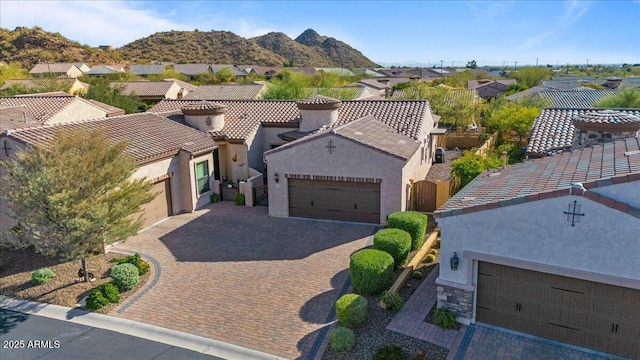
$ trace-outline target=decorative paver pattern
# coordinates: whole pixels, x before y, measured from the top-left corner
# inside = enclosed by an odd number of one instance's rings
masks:
[[[369,225],[268,217],[266,207],[253,207],[235,206],[230,201],[210,205],[196,212],[174,216],[128,240],[115,246],[114,250],[138,251],[154,258],[161,265],[161,275],[156,285],[121,312],[115,308],[112,315],[145,322],[214,339],[292,359],[313,357],[312,349],[319,349],[315,342],[323,340],[320,336],[333,306],[348,277],[349,255],[364,246],[378,227]]]

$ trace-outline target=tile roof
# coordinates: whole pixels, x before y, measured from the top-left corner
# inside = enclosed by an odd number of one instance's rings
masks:
[[[366,86],[360,84],[351,85],[338,87],[326,88],[313,88],[309,89],[312,95],[316,95],[318,94],[334,98],[348,99],[352,100],[361,99],[370,99],[372,100],[381,98],[380,96],[374,93]]]
[[[611,89],[599,90],[591,89],[587,88],[586,90],[582,89],[577,89],[557,91],[543,91],[536,93],[540,98],[548,101],[550,107],[559,108],[593,108],[595,103],[607,97],[617,94],[620,91]]]
[[[163,79],[163,81],[172,81],[189,92],[192,92],[198,89],[198,86],[181,80],[173,78],[166,78],[168,79]]]
[[[97,65],[92,67],[90,71],[89,71],[84,74],[91,75],[105,75],[120,72],[124,72],[124,70],[121,66],[117,66]]]
[[[559,90],[551,87],[539,85],[513,94],[506,97],[507,100],[512,101],[516,101],[522,99],[520,98],[532,97],[543,91],[548,92],[555,91],[559,91]]]
[[[10,130],[18,128],[35,126],[39,126],[42,124],[36,120],[26,107],[22,105],[23,106],[5,107],[0,109],[0,133],[6,130]]]
[[[321,95],[312,95],[314,96],[307,97],[307,98],[296,101],[297,104],[308,105],[321,105],[336,104],[340,104],[341,102],[340,100],[325,96]]]
[[[14,85],[18,85],[23,87],[29,90],[48,87],[54,83],[58,86],[67,86],[71,87],[76,81],[82,85],[86,89],[89,85],[85,83],[81,82],[75,78],[35,78],[33,79],[10,79],[6,80],[4,84],[0,87],[0,91],[8,88]]]
[[[473,90],[473,89],[477,89],[481,87],[488,86],[498,83],[507,86],[514,84],[517,82],[515,79],[501,79],[497,80],[487,79],[481,79],[479,80],[469,80],[467,83],[467,88]]]
[[[140,65],[132,64],[134,65],[130,65],[130,70],[129,70],[132,74],[141,75],[146,75],[161,74],[165,72],[165,66],[163,65]]]
[[[123,88],[122,92],[125,94],[134,94],[140,97],[153,97],[164,98],[171,88],[175,83],[172,81],[134,81],[130,82],[113,82],[109,84],[113,88]]]
[[[33,116],[39,123],[45,123],[76,101],[80,101],[92,104],[87,101],[78,97],[66,95],[62,96],[48,96],[30,95],[28,96],[4,97],[0,97],[0,107],[7,107],[24,106]]]
[[[173,67],[175,72],[187,75],[194,76],[209,72],[210,70],[210,64],[174,64]]]
[[[146,113],[139,113],[102,119],[26,129],[13,130],[8,136],[27,144],[36,145],[42,145],[54,138],[56,130],[67,131],[81,130],[90,131],[104,129],[106,135],[114,142],[128,141],[128,152],[139,162],[156,158],[174,156],[182,149],[191,153],[196,153],[213,149],[217,147],[211,137],[204,133],[156,114]]]
[[[226,68],[230,69],[233,73],[234,76],[246,76],[247,74],[239,69],[232,65],[222,64],[211,64],[210,67],[213,72],[216,73],[221,70],[225,68]]]
[[[640,116],[629,113],[623,112],[616,110],[606,109],[590,112],[586,112],[583,114],[578,115],[573,118],[574,121],[588,123],[596,123],[619,124],[635,124],[640,123]]]
[[[78,67],[72,63],[53,63],[49,64],[45,63],[37,64],[28,72],[31,74],[35,74],[58,73],[66,73],[73,67]]]
[[[352,76],[356,75],[350,70],[345,68],[341,68],[337,67],[339,68],[314,68],[318,71],[322,71],[326,73],[330,73],[347,76]]]
[[[530,140],[525,152],[529,155],[538,156],[544,156],[572,149],[574,141],[575,133],[575,128],[573,124],[573,117],[583,115],[587,112],[591,112],[605,109],[569,109],[545,108],[535,120],[530,133]],[[640,116],[640,109],[617,109],[622,112]]]
[[[446,100],[450,106],[455,106],[458,102],[475,104],[474,103],[480,102],[476,90],[462,89],[439,85],[438,87],[430,87],[422,88],[421,91],[429,92],[438,89],[447,89],[446,94],[447,98]],[[394,90],[390,98],[392,100],[412,99],[416,96],[415,92],[411,87],[404,90]]]
[[[499,169],[490,170],[482,173],[439,208],[436,212],[436,216],[443,217],[517,204],[530,201],[569,194],[569,190],[574,183],[581,183],[587,188],[640,180],[640,141],[637,137],[626,139],[533,160]]]
[[[200,99],[221,100],[225,99],[232,100],[253,100],[258,99],[261,93],[267,85],[263,84],[249,84],[245,85],[237,84],[228,84],[226,85],[206,85],[200,86],[192,92],[188,93],[185,97],[185,99]]]
[[[272,123],[289,124],[298,127],[300,116],[296,101],[272,100],[215,100],[216,103],[226,106],[228,110],[225,114],[225,127],[219,132],[213,132],[214,136],[219,136],[234,140],[244,140],[257,130],[261,123]],[[363,117],[370,115],[395,129],[402,134],[416,140],[423,130],[424,120],[430,112],[428,101],[355,100],[357,101],[343,101],[338,111],[339,116],[335,126],[339,126]],[[148,111],[165,115],[175,115],[170,118],[179,120],[181,113],[181,108],[188,104],[203,100],[190,100],[186,99],[166,100],[161,101]]]
[[[125,110],[124,110],[120,108],[91,99],[87,99],[90,103],[106,111],[107,112],[106,117],[110,117],[122,115],[125,115]]]
[[[578,76],[555,76],[551,79],[542,81],[542,85],[564,90],[570,90],[581,86],[586,83],[589,83],[604,86],[607,84],[607,78],[597,78],[590,76],[586,76],[582,77]],[[636,88],[640,87],[640,77],[627,77],[621,79],[620,88]]]

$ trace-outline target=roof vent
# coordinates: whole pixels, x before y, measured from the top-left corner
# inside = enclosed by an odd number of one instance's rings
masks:
[[[628,156],[640,154],[640,150],[632,150],[634,151],[629,151],[624,153],[625,156]]]

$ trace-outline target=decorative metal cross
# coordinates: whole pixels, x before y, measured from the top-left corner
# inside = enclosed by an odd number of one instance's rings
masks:
[[[328,145],[325,147],[329,149],[329,153],[332,154],[333,149],[334,149],[337,147],[333,145],[333,140],[329,140]]]
[[[568,210],[563,213],[567,215],[567,221],[571,221],[571,226],[575,226],[575,223],[579,223],[580,221],[580,217],[576,218],[576,216],[585,216],[585,214],[584,213],[580,213],[581,207],[581,205],[578,205],[576,200],[574,203],[568,205]]]
[[[212,118],[209,116],[208,116],[205,121],[205,122],[207,126],[211,126],[212,124]]]
[[[13,149],[12,148],[7,146],[7,142],[5,139],[3,146],[3,148],[5,152],[6,156],[9,156],[9,150]]]

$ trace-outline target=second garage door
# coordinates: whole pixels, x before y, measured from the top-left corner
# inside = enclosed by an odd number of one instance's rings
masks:
[[[478,264],[478,276],[476,321],[482,322],[601,351],[632,358],[640,358],[640,290],[627,288],[484,262]]]
[[[373,183],[295,179],[288,179],[289,203],[289,216],[311,218],[373,223],[380,223],[380,183]]]

